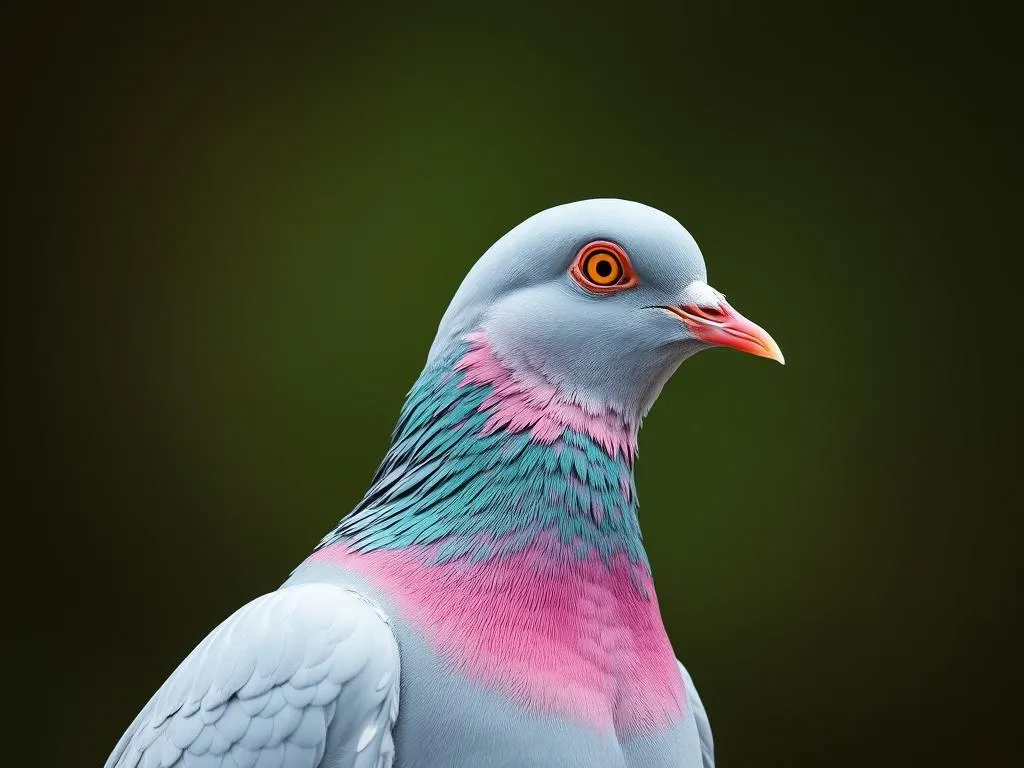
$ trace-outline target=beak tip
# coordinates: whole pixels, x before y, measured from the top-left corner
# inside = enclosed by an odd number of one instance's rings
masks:
[[[755,347],[746,349],[757,355],[768,359],[773,360],[781,365],[785,366],[785,357],[779,345],[768,333],[758,326],[751,325],[752,331],[750,334],[753,338]]]
[[[777,344],[773,344],[767,349],[768,354],[766,356],[784,366],[785,366],[785,358],[781,350]]]

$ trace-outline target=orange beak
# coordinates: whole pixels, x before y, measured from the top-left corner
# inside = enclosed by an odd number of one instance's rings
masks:
[[[732,348],[744,352],[774,360],[781,364],[785,363],[784,357],[778,345],[768,332],[739,313],[722,299],[719,307],[715,308],[691,305],[664,307],[669,311],[678,316],[692,333],[700,340],[712,345]]]

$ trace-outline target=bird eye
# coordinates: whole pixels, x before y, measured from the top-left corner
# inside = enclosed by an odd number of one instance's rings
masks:
[[[616,244],[606,241],[595,241],[584,247],[579,253],[570,271],[575,280],[588,291],[599,293],[607,293],[626,289],[636,284],[637,279],[625,251]]]

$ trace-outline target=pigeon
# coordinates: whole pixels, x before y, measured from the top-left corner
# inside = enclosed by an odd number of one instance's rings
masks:
[[[473,265],[443,316],[423,369],[407,396],[386,454],[365,495],[277,589],[244,605],[199,643],[139,713],[106,762],[107,768],[473,768],[484,766],[611,768],[714,767],[714,747],[708,717],[689,672],[678,662],[663,623],[639,524],[634,471],[639,426],[669,378],[686,358],[709,347],[730,347],[784,363],[780,348],[767,332],[742,316],[708,283],[703,256],[691,235],[672,216],[637,202],[594,198],[537,212],[503,236]]]

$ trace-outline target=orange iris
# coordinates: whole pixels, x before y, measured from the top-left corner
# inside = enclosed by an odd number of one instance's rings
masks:
[[[585,276],[596,285],[607,286],[615,284],[622,277],[623,269],[617,257],[608,251],[599,251],[590,253],[584,262],[582,270]]]
[[[611,293],[631,288],[639,282],[626,253],[620,246],[609,241],[600,240],[589,243],[580,250],[570,270],[570,274],[584,288],[593,293]]]

